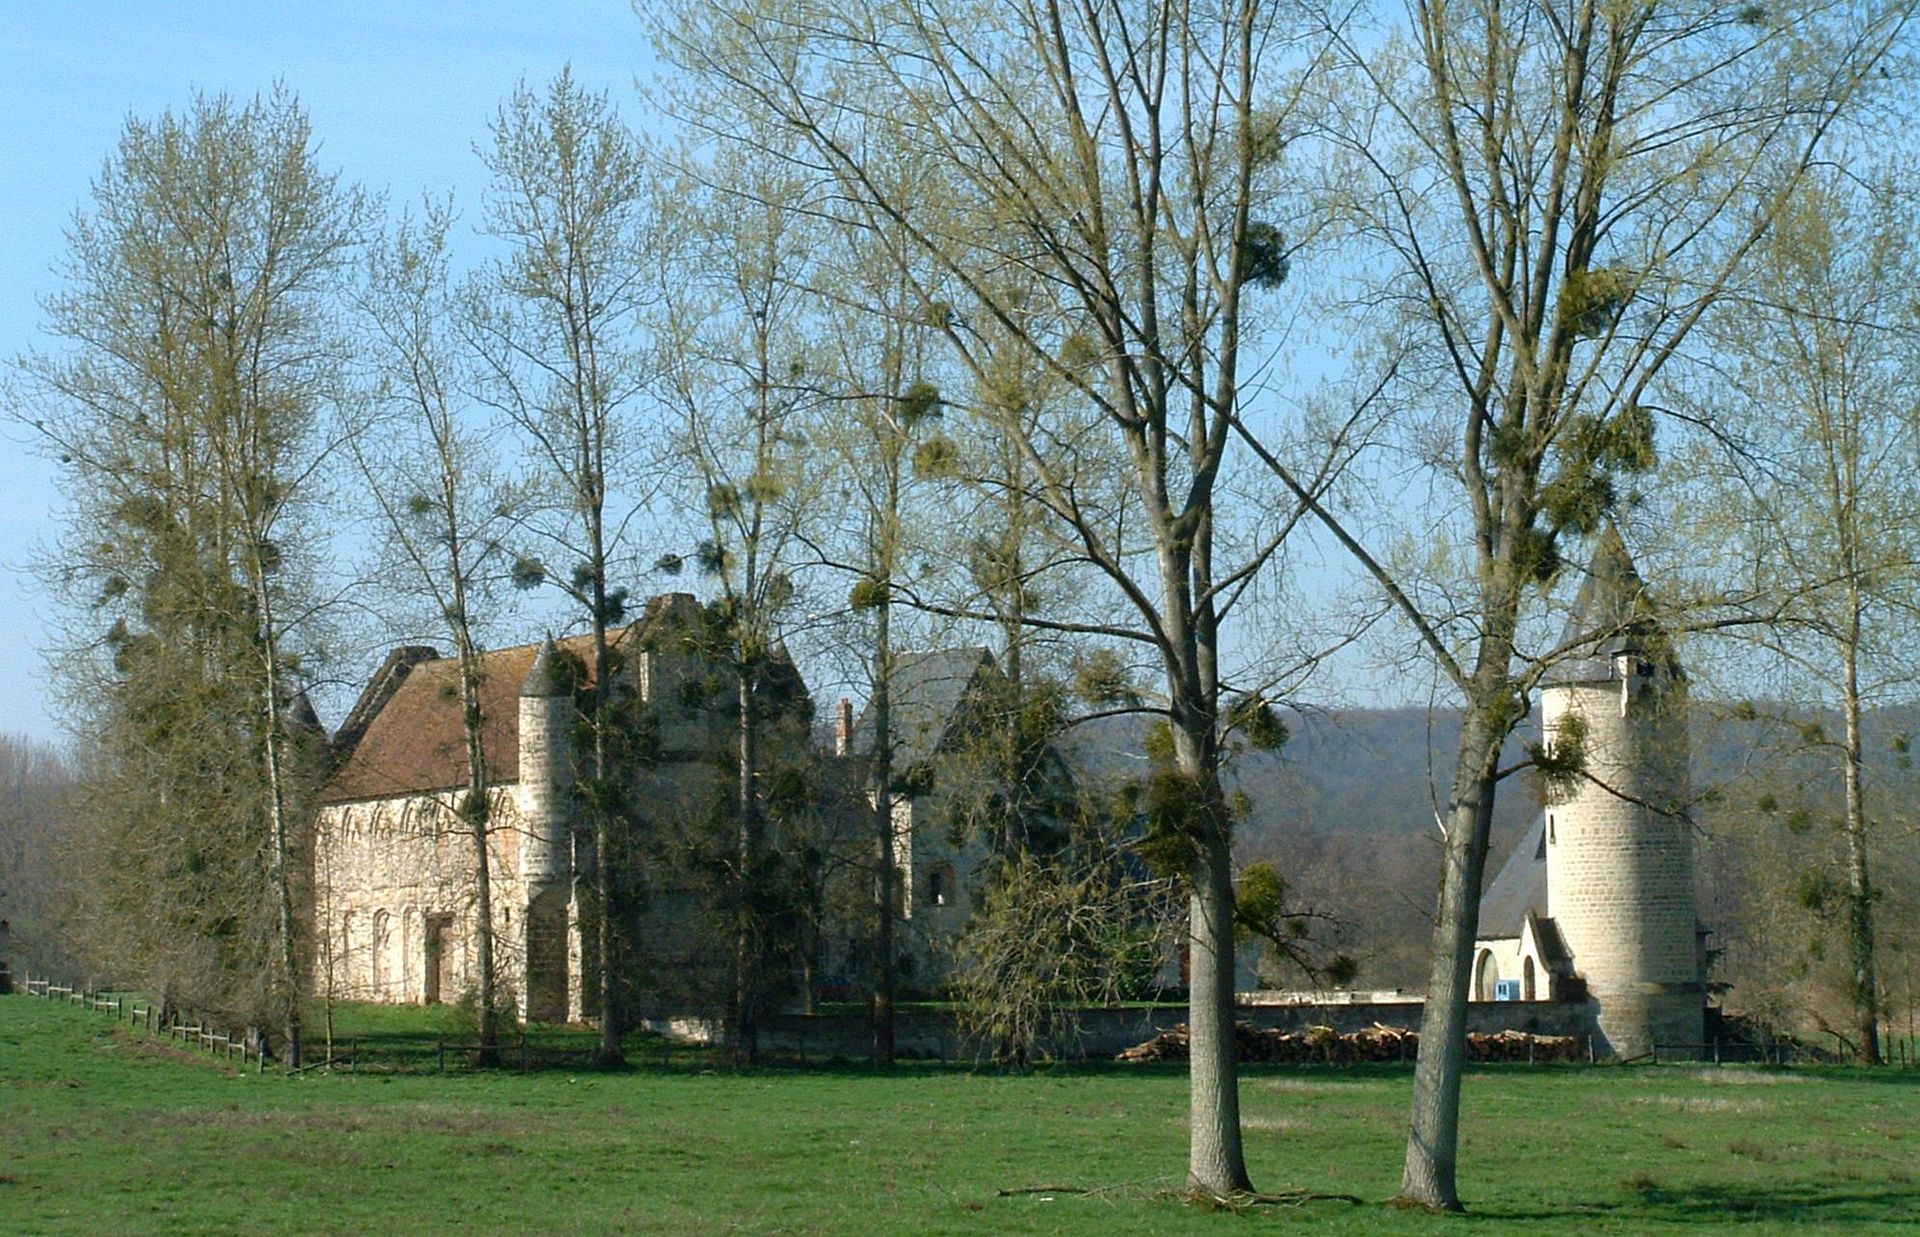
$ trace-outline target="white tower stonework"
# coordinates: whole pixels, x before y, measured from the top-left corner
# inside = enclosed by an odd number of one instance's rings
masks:
[[[554,643],[549,639],[538,652],[520,689],[517,806],[522,827],[520,865],[528,900],[524,915],[526,974],[522,987],[523,1017],[545,1021],[562,1021],[571,1014],[569,975],[578,971],[570,956],[569,907],[573,897],[569,806],[572,771],[568,733],[573,717],[572,700]]]
[[[1601,538],[1562,641],[1573,650],[1543,681],[1543,723],[1550,745],[1580,738],[1585,772],[1549,799],[1545,823],[1549,914],[1598,1009],[1599,1031],[1616,1057],[1631,1058],[1658,1046],[1677,1055],[1697,1051],[1703,1036],[1704,980],[1694,888],[1691,826],[1686,816],[1689,755],[1685,679],[1671,644],[1653,617],[1636,570],[1617,532],[1609,528]]]

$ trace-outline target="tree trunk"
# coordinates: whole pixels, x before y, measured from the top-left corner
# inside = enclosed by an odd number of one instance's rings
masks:
[[[490,804],[482,738],[478,656],[464,630],[458,634],[462,684],[468,782],[461,814],[468,825],[475,863],[476,920],[475,938],[478,972],[478,1007],[479,1063],[486,1068],[499,1065],[499,1020],[489,847]],[[464,616],[464,601],[455,602]]]
[[[1176,765],[1199,804],[1194,805],[1199,826],[1189,872],[1190,910],[1188,942],[1189,1030],[1189,1165],[1185,1192],[1197,1198],[1222,1198],[1253,1189],[1245,1163],[1239,1112],[1234,974],[1234,901],[1230,819],[1219,779],[1215,708],[1194,705],[1194,699],[1217,700],[1217,694],[1198,690],[1200,659],[1172,657],[1168,665]],[[1170,625],[1191,636],[1196,628],[1183,623]],[[1206,642],[1195,639],[1185,645],[1193,653]],[[1184,582],[1185,570],[1166,578]],[[1178,583],[1169,586],[1169,594],[1178,597]]]
[[[1235,1022],[1233,893],[1230,846],[1221,814],[1203,842],[1193,867],[1189,933],[1190,1139],[1187,1191],[1192,1195],[1221,1197],[1252,1190],[1245,1164],[1239,1111]]]
[[[297,949],[298,922],[293,898],[292,851],[283,750],[283,713],[279,699],[278,646],[273,627],[273,611],[265,576],[265,567],[256,553],[251,565],[265,661],[263,696],[264,754],[271,817],[272,873],[277,901],[279,962],[288,1065],[297,1069],[302,1063],[301,977]]]
[[[1465,1061],[1466,1015],[1493,805],[1498,753],[1507,731],[1491,717],[1495,702],[1505,698],[1504,676],[1482,675],[1468,710],[1448,812],[1444,860],[1427,995],[1423,1011],[1408,1139],[1398,1202],[1437,1211],[1463,1211],[1457,1187],[1459,1105]]]
[[[894,876],[895,870],[892,780],[892,744],[890,705],[890,677],[893,664],[890,643],[890,602],[884,596],[877,607],[872,714],[874,724],[870,790],[874,809],[875,873],[874,910],[875,943],[874,974],[871,1004],[872,1054],[875,1064],[891,1065],[895,1055]]]
[[[593,881],[596,906],[597,985],[599,1001],[599,1034],[594,1060],[595,1068],[608,1069],[624,1066],[615,972],[614,952],[617,938],[613,903],[611,779],[607,747],[611,660],[607,646],[605,576],[604,569],[594,572],[594,673],[592,729],[595,808],[593,816]]]
[[[1845,782],[1848,889],[1847,928],[1856,1034],[1855,1057],[1860,1064],[1873,1065],[1880,1062],[1878,989],[1873,908],[1874,891],[1869,872],[1868,831],[1862,781],[1861,701],[1857,679],[1857,641],[1846,649],[1844,694],[1845,727]]]
[[[488,813],[483,805],[469,822],[476,861],[476,947],[479,978],[477,999],[478,1005],[479,1064],[486,1068],[500,1064],[498,999],[495,971],[493,920],[488,845]],[[483,784],[479,792],[483,804],[486,791]]]
[[[733,1045],[736,1062],[753,1063],[757,1058],[757,995],[754,918],[752,899],[758,847],[754,776],[757,763],[757,739],[753,713],[753,673],[743,664],[737,671],[738,768],[736,786],[736,842],[735,907]]]

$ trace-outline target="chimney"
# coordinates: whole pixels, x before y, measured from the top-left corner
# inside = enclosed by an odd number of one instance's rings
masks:
[[[843,757],[850,755],[854,721],[852,706],[849,698],[841,697],[838,703],[835,731],[835,755]]]

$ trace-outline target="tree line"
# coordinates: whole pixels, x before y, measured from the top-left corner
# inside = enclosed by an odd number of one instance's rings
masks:
[[[579,790],[604,934],[619,847],[639,827],[615,686],[631,591],[690,569],[707,580],[712,647],[730,669],[736,780],[722,870],[735,912],[737,1026],[754,1011],[752,878],[780,843],[759,711],[785,645],[837,648],[870,702],[875,1052],[887,1056],[894,914],[890,687],[902,648],[957,634],[995,646],[1017,698],[1154,718],[1127,845],[1187,902],[1192,1046],[1188,1190],[1215,1197],[1248,1190],[1233,1050],[1233,942],[1293,878],[1284,846],[1254,883],[1236,866],[1232,760],[1286,740],[1280,705],[1345,690],[1328,667],[1371,666],[1462,717],[1431,811],[1443,847],[1402,1198],[1454,1210],[1468,976],[1498,792],[1530,762],[1502,759],[1551,666],[1586,546],[1621,525],[1701,678],[1729,699],[1802,700],[1838,710],[1841,724],[1806,738],[1839,771],[1844,862],[1821,897],[1845,923],[1857,1050],[1877,1054],[1875,802],[1862,710],[1911,697],[1901,646],[1914,587],[1915,308],[1911,296],[1913,170],[1886,137],[1910,102],[1909,2],[1728,7],[1544,2],[1323,9],[1252,0],[946,4],[936,0],[670,4],[648,19],[665,64],[644,135],[568,75],[511,92],[478,148],[490,174],[469,259],[453,203],[393,211],[324,169],[295,97],[209,98],[128,128],[71,228],[63,285],[44,306],[57,348],[21,360],[8,403],[63,465],[69,520],[45,567],[70,613],[60,675],[88,755],[87,808],[107,864],[86,887],[91,923],[148,925],[120,942],[123,965],[270,1013],[300,1050],[300,845],[325,750],[308,699],[360,615],[443,639],[471,671],[519,592],[547,591],[589,643]],[[487,780],[472,673],[462,675],[471,774],[459,808],[486,895]],[[1104,876],[1056,871],[1016,841],[1005,877],[1025,907]],[[353,517],[384,565],[351,586],[338,525]],[[599,965],[603,1060],[618,1061],[619,992]],[[998,767],[1000,820],[1038,816],[1010,762]],[[1531,763],[1578,777],[1577,754],[1536,749]]]

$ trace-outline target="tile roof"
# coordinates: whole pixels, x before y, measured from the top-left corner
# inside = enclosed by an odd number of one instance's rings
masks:
[[[993,669],[993,656],[982,646],[896,654],[889,696],[889,721],[894,740],[893,763],[897,770],[930,760],[941,749],[948,731],[960,715],[969,692],[980,675]],[[875,741],[871,700],[852,732],[851,751],[857,755],[871,755]]]
[[[389,657],[342,729],[342,738],[351,744],[344,761],[320,797],[321,803],[340,803],[453,789],[466,784],[465,736],[459,701],[458,661],[416,646],[409,657]],[[483,722],[482,748],[493,784],[506,784],[518,781],[520,691],[544,641],[483,652],[481,695]],[[684,628],[701,618],[700,604],[688,594],[666,594],[650,599],[641,618],[629,627],[608,633],[610,643],[649,648],[670,629]],[[582,659],[591,673],[591,635],[583,634],[555,642]],[[383,701],[378,698],[387,685],[382,680],[402,662],[400,682]],[[347,732],[356,725],[364,728],[356,737]]]
[[[1548,907],[1548,870],[1546,860],[1545,818],[1543,813],[1535,819],[1492,881],[1486,885],[1481,900],[1478,935],[1483,939],[1499,939],[1518,936],[1528,913],[1545,918]]]
[[[418,662],[366,724],[364,732],[322,795],[322,803],[337,803],[451,789],[466,784],[465,734],[460,705],[458,659],[440,657]],[[482,747],[492,783],[518,781],[518,732],[520,687],[542,645],[537,643],[485,652],[482,656],[481,706],[483,719]],[[590,635],[557,642],[577,655],[591,649]]]
[[[1569,652],[1549,668],[1542,681],[1545,686],[1607,681],[1614,677],[1613,654],[1633,648],[1644,656],[1666,646],[1640,576],[1617,528],[1609,524],[1600,534],[1561,636],[1561,646]]]

